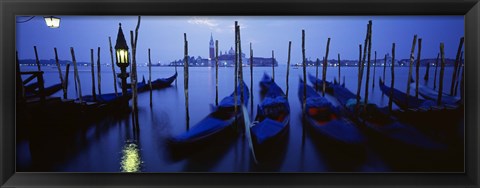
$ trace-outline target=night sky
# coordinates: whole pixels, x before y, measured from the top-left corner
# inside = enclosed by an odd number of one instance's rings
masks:
[[[378,58],[383,58],[384,54],[391,53],[392,42],[396,42],[396,59],[409,58],[414,33],[422,40],[422,58],[436,58],[440,42],[445,42],[445,58],[455,58],[460,37],[464,36],[464,16],[307,16],[265,16],[261,17],[249,16],[142,16],[139,32],[137,55],[137,63],[143,64],[148,62],[148,47],[152,50],[152,63],[160,63],[165,64],[178,59],[182,59],[184,52],[183,33],[187,33],[190,56],[208,58],[210,34],[219,42],[219,50],[223,52],[234,46],[234,21],[238,21],[241,28],[242,50],[249,57],[249,43],[253,44],[254,56],[271,57],[271,51],[275,50],[275,56],[280,64],[287,64],[288,41],[292,41],[292,64],[302,62],[301,43],[301,31],[305,28],[306,36],[306,57],[311,59],[322,58],[325,54],[327,38],[331,37],[329,59],[336,59],[339,52],[342,59],[358,60],[358,45],[364,43],[368,21],[373,20],[372,43],[372,59],[374,50],[378,52]],[[90,49],[96,50],[101,47],[101,64],[111,63],[110,57],[108,37],[112,37],[112,45],[115,45],[119,22],[121,22],[126,39],[130,47],[130,32],[135,30],[138,16],[56,16],[61,18],[60,28],[52,29],[47,27],[42,16],[37,16],[30,21],[23,23],[17,23],[16,43],[20,59],[35,59],[33,45],[37,46],[40,59],[54,59],[53,47],[57,47],[60,60],[71,60],[70,47],[75,47],[77,62],[90,62]],[[23,21],[29,17],[17,17],[17,21]]]

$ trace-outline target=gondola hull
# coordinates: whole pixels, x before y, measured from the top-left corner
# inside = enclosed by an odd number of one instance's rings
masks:
[[[199,151],[208,146],[215,147],[215,142],[226,142],[225,138],[229,140],[236,138],[239,131],[239,127],[243,127],[243,113],[240,107],[235,112],[235,103],[237,107],[241,105],[240,96],[240,88],[243,83],[244,91],[243,93],[245,98],[242,105],[246,105],[249,98],[248,87],[242,82],[237,88],[237,102],[235,102],[233,92],[230,96],[223,98],[218,107],[215,108],[214,111],[191,128],[187,132],[168,138],[167,143],[170,148],[173,159],[184,157],[192,153]]]
[[[288,137],[289,124],[290,118],[290,107],[287,98],[279,86],[265,74],[260,84],[265,92],[263,100],[257,109],[257,115],[254,123],[252,127],[250,127],[250,131],[256,158],[259,163],[275,163],[277,164],[281,161],[285,151],[285,144]]]

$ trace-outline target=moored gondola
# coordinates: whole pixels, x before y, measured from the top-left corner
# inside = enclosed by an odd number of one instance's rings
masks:
[[[273,81],[262,83],[260,81],[260,85],[264,84],[265,94],[261,103],[257,107],[257,114],[255,120],[250,128],[251,137],[257,161],[261,163],[275,163],[281,160],[281,156],[285,153],[284,146],[287,141],[290,117],[290,108],[287,97],[279,86]],[[272,80],[269,76],[265,74],[263,81]]]
[[[438,91],[436,91],[426,86],[422,85],[419,84],[418,87],[419,95],[425,98],[430,100],[437,101],[438,99]],[[461,101],[459,97],[455,96],[452,96],[446,93],[442,92],[441,104],[447,105],[458,106],[460,102]],[[415,88],[415,83],[411,83],[410,86],[413,88]]]
[[[38,82],[36,82],[25,86],[25,97],[28,98],[33,98],[38,96],[39,94],[40,96],[40,92],[38,88],[39,86]],[[44,96],[48,96],[52,95],[56,93],[62,89],[62,84],[60,83],[44,88]]]
[[[175,74],[170,77],[166,78],[161,78],[151,81],[152,89],[159,89],[164,88],[170,86],[177,77],[177,71]],[[150,91],[150,86],[148,82],[143,77],[142,81],[137,83],[137,91],[140,92]],[[127,89],[131,90],[131,83],[127,83]],[[121,88],[121,82],[118,82],[118,83]]]
[[[322,141],[327,141],[336,145],[331,146],[338,150],[346,149],[350,150],[356,147],[361,148],[365,145],[365,138],[359,129],[350,121],[343,117],[338,107],[336,107],[325,98],[320,95],[311,87],[307,85],[306,88],[306,108],[303,115],[306,125],[314,137],[323,138]],[[300,78],[299,85],[298,96],[301,103],[304,95],[304,83]],[[342,149],[335,146],[343,147]]]
[[[417,98],[414,96],[409,95],[394,88],[391,88],[385,85],[384,82],[380,76],[379,81],[379,83],[381,91],[387,96],[390,97],[395,104],[402,109],[419,108],[429,108],[435,105],[436,104],[434,101]]]
[[[229,96],[223,98],[218,107],[210,114],[188,130],[188,131],[178,135],[170,137],[167,141],[169,146],[170,146],[172,157],[176,158],[185,156],[186,155],[199,150],[216,142],[225,142],[225,139],[232,139],[236,138],[239,126],[243,125],[243,117],[244,113],[239,107],[235,113],[235,105],[234,92]],[[242,82],[237,87],[237,107],[242,105],[239,97],[241,93],[240,88],[242,83],[244,89],[244,97],[243,105],[247,105],[249,97],[248,89],[244,82]]]
[[[351,92],[347,89],[338,85],[329,85],[334,93],[333,95],[342,105],[349,116],[355,123],[360,124],[369,132],[384,139],[391,141],[396,144],[412,148],[415,148],[423,150],[444,150],[445,146],[434,141],[429,138],[410,125],[407,125],[398,121],[393,117],[386,113],[386,111],[373,104],[364,104],[362,103],[357,106],[356,95]],[[377,144],[384,144],[384,147],[388,147],[387,142]]]

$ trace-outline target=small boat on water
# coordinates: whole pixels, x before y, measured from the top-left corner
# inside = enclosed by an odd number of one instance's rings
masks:
[[[166,78],[160,78],[152,81],[152,89],[159,89],[164,88],[170,86],[177,77],[177,72],[175,72],[175,74],[170,77]],[[144,77],[143,77],[142,81],[137,83],[137,91],[140,92],[148,91],[150,90],[150,86],[148,82],[147,83]],[[131,90],[131,83],[127,83],[127,89]],[[118,83],[121,88],[121,82],[118,82]]]
[[[96,95],[95,98],[91,95],[82,96],[82,103],[79,102],[79,98],[73,102],[80,108],[81,112],[91,115],[100,117],[104,114],[116,111],[122,111],[119,109],[127,109],[128,105],[128,100],[132,99],[132,93],[128,90],[126,98],[120,93],[116,95],[115,93],[111,93]]]
[[[379,83],[381,91],[387,96],[390,97],[395,104],[402,109],[419,108],[429,108],[436,105],[436,102],[432,101],[433,100],[428,100],[417,98],[414,96],[409,95],[394,88],[391,88],[385,85],[384,82],[380,76],[379,81]]]
[[[426,86],[419,84],[418,90],[420,95],[426,99],[432,100],[433,101],[437,101],[438,99],[438,91],[436,91]],[[461,100],[460,98],[456,96],[452,96],[446,93],[442,92],[442,95],[441,104],[449,105],[458,106]],[[415,83],[411,83],[410,86],[415,89],[416,85]]]
[[[35,82],[24,87],[25,91],[25,97],[28,98],[35,97],[41,94],[38,88],[39,86],[38,82]],[[62,84],[60,83],[44,88],[44,92],[45,96],[49,96],[54,94],[61,90],[62,90]]]
[[[445,145],[435,142],[415,128],[410,125],[398,122],[398,121],[384,110],[380,108],[375,104],[367,104],[361,103],[357,106],[356,95],[340,85],[331,84],[327,87],[331,87],[334,96],[344,108],[351,120],[352,120],[359,125],[363,125],[363,127],[367,132],[371,133],[379,138],[386,139],[395,143],[399,143],[396,145],[401,145],[416,148],[423,150],[441,150],[445,149]],[[385,143],[377,143],[386,148],[390,147]]]
[[[334,106],[324,97],[320,95],[310,86],[306,85],[306,109],[304,113],[304,120],[313,136],[322,137],[331,142],[341,146],[360,147],[365,143],[365,138],[361,132],[353,123],[342,116],[339,108]],[[303,80],[299,79],[299,87],[298,94],[299,100],[302,104],[305,89]]]
[[[206,117],[188,130],[188,131],[176,136],[170,137],[167,141],[171,149],[174,156],[181,156],[185,154],[199,150],[204,147],[213,144],[216,142],[225,142],[225,139],[231,139],[235,138],[239,129],[237,127],[243,127],[243,118],[244,112],[242,111],[240,98],[241,91],[240,87],[244,86],[244,97],[243,106],[248,104],[249,95],[248,88],[244,82],[241,82],[237,87],[237,110],[235,113],[235,101],[234,92],[229,96],[222,99],[217,108]]]
[[[262,78],[259,83],[260,89],[260,93],[262,97],[265,95],[269,88],[271,84],[274,84],[274,80],[266,73],[265,72]]]
[[[316,86],[319,92],[320,91],[323,89],[323,81],[321,79],[317,79],[316,77],[309,73],[308,76],[308,78],[313,85],[314,89]],[[332,91],[330,87],[328,87],[328,85],[332,85],[332,82],[325,81],[327,88],[326,86],[326,91],[324,92],[328,93],[332,93]],[[342,86],[344,87],[345,85],[343,82]]]
[[[271,161],[275,161],[284,151],[284,144],[287,142],[290,117],[290,108],[287,97],[279,86],[266,74],[259,84],[264,86],[266,91],[262,101],[257,107],[257,114],[255,119],[250,128],[250,132],[256,159],[261,163]]]

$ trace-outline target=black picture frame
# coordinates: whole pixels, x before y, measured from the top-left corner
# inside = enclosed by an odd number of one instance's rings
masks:
[[[479,78],[480,68],[479,64],[480,4],[478,0],[319,0],[234,0],[227,1],[221,0],[196,1],[192,0],[104,0],[100,1],[72,0],[57,1],[53,0],[0,0],[0,87],[0,115],[0,187],[115,187],[122,186],[135,187],[154,186],[177,187],[197,187],[214,186],[241,187],[245,186],[254,187],[266,186],[283,187],[317,187],[378,186],[385,187],[392,186],[424,187],[428,186],[471,187],[479,187],[479,118]],[[15,54],[15,15],[465,15],[465,60],[466,64],[465,79],[466,88],[465,139],[465,173],[141,173],[137,174],[119,173],[15,173]]]

